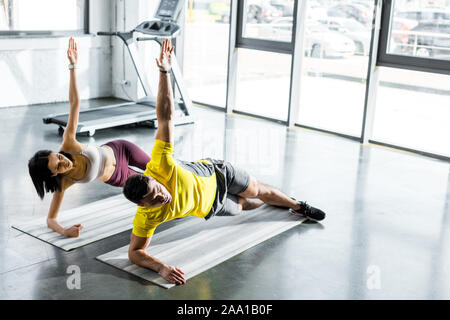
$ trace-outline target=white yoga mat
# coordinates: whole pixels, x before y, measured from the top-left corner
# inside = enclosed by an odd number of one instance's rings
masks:
[[[166,264],[178,267],[183,271],[186,280],[193,277],[250,248],[266,240],[302,223],[306,219],[298,215],[290,213],[287,209],[264,205],[259,208],[251,211],[247,211],[238,216],[230,217],[224,217],[216,216],[206,221],[200,218],[189,218],[173,227],[153,235],[147,252]],[[133,264],[128,258],[128,245],[97,257],[96,259],[168,289],[175,286],[165,280],[156,272]]]
[[[58,214],[58,222],[65,228],[78,224],[82,224],[83,228],[78,238],[70,238],[60,235],[49,228],[46,223],[46,217],[41,217],[20,225],[11,226],[16,229],[67,251],[77,248],[119,233],[128,230],[132,230],[132,222],[137,209],[136,205],[129,201],[121,194],[116,196],[111,197],[84,205],[70,210],[62,211]]]

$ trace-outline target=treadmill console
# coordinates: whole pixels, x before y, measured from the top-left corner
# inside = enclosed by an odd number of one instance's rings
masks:
[[[184,5],[184,0],[161,0],[158,8],[156,12],[155,17],[162,20],[176,21],[177,20],[180,13],[183,5]]]
[[[165,37],[174,37],[176,33],[180,30],[180,26],[175,23],[167,21],[157,20],[152,20],[150,21],[145,21],[143,22],[135,28],[135,31],[145,34],[149,35]]]
[[[184,4],[184,0],[161,0],[157,10],[155,16],[158,20],[151,20],[143,22],[135,28],[135,31],[145,34],[154,36],[167,37],[173,37],[180,31],[180,26],[176,22]]]

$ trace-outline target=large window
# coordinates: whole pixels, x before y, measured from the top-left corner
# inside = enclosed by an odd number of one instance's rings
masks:
[[[288,118],[290,83],[293,43],[293,33],[295,29],[294,13],[296,8],[294,0],[274,1],[247,0],[239,1],[238,10],[237,38],[238,56],[236,67],[237,73],[236,102],[233,110],[285,122]]]
[[[286,53],[291,53],[293,48],[293,35],[295,2],[292,0],[275,1],[277,0],[266,1],[260,0],[246,0],[238,2],[238,10],[237,41],[238,47]]]
[[[238,66],[238,74],[236,92],[236,105],[235,110],[246,113],[276,120],[285,121],[287,120],[289,104],[290,75],[291,65],[291,55],[264,51],[244,49],[239,49]]]
[[[250,1],[245,1],[244,17],[243,20],[244,21],[242,35],[245,38],[255,38],[278,41],[291,42],[292,38],[293,13],[294,7],[294,1],[280,1],[271,3],[268,1]]]
[[[405,147],[409,149],[418,150],[434,154],[438,154],[450,157],[450,85],[448,75],[436,74],[407,70],[384,68],[380,69],[380,83],[377,93],[377,102],[372,139],[378,142]]]
[[[450,9],[447,7],[419,7],[411,2],[394,1],[394,5],[391,10],[392,21],[390,30],[387,53],[411,56],[450,60]]]
[[[191,58],[186,53],[185,74],[190,80],[194,94],[210,104],[224,106],[230,111],[245,113],[351,137],[362,141],[384,144],[440,158],[450,157],[449,143],[450,91],[448,78],[450,73],[450,0],[256,0],[231,1],[189,0],[188,28],[185,46],[191,48]],[[200,17],[214,21],[194,29],[195,23],[200,23]],[[228,14],[216,14],[213,20],[211,11],[216,12],[221,8]],[[226,36],[232,46],[226,54]],[[215,24],[228,24],[221,32]],[[230,35],[228,29],[236,32]],[[206,43],[213,41],[208,48]],[[209,35],[214,29],[214,36]]]
[[[438,0],[434,1],[416,0],[393,0],[384,2],[378,61],[378,65],[384,66],[450,74],[450,0]]]
[[[230,17],[230,6],[231,0],[187,0],[186,7],[186,19],[184,49],[184,57],[183,68],[185,81],[190,93],[190,96],[193,101],[224,108],[226,103],[226,93],[228,54],[229,25]]]
[[[377,65],[394,68],[379,68],[379,85],[377,91],[373,133],[370,140],[409,149],[446,157],[450,157],[450,147],[449,143],[450,131],[449,123],[450,115],[450,89],[448,75],[450,71],[450,0],[425,1],[421,0],[393,0],[383,2],[379,48]]]
[[[44,34],[60,34],[77,32],[82,33],[88,32],[88,0],[0,0],[0,35],[21,35]]]
[[[304,52],[303,69],[301,82],[300,107],[296,121],[300,125],[339,133],[360,138],[365,100],[367,73],[372,33],[373,1],[360,1],[356,0],[343,2],[336,4],[337,1],[307,2],[304,41]]]

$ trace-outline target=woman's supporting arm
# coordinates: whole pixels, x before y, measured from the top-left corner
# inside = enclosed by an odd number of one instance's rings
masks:
[[[56,191],[53,193],[53,197],[50,206],[47,218],[47,223],[48,227],[52,229],[54,231],[62,235],[64,235],[65,229],[58,223],[56,219],[61,205],[64,194],[64,191]]]
[[[68,228],[65,228],[58,223],[57,218],[58,213],[61,206],[65,191],[72,183],[68,184],[63,186],[61,191],[54,191],[53,196],[47,218],[47,224],[49,228],[58,233],[65,236],[70,237],[78,237],[83,227],[79,224],[73,226]]]

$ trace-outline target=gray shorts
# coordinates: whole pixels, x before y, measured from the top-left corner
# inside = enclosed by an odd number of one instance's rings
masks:
[[[239,209],[238,194],[243,192],[248,188],[250,181],[250,175],[245,171],[237,167],[226,161],[211,159],[204,159],[210,161],[213,165],[216,173],[217,185],[216,197],[212,207],[205,219],[209,219],[213,216],[230,216],[239,214],[240,210]]]

